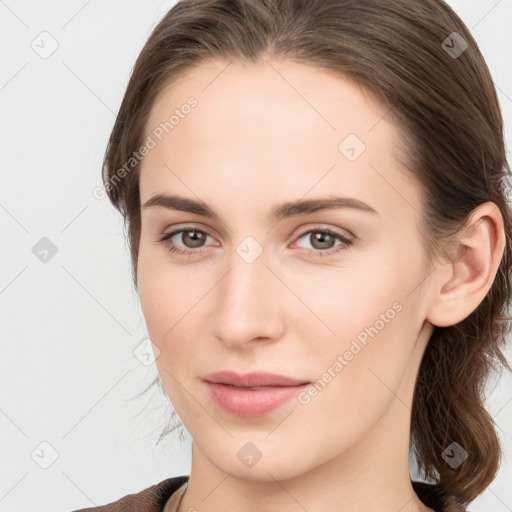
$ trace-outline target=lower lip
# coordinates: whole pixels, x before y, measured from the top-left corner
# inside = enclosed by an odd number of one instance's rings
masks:
[[[270,412],[296,396],[309,385],[308,383],[300,385],[290,386],[271,386],[264,389],[254,389],[240,388],[224,384],[206,382],[213,400],[219,407],[228,412],[237,416],[252,417],[263,415]]]

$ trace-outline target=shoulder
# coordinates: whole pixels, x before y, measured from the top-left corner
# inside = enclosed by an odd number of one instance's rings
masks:
[[[463,502],[454,495],[447,494],[440,488],[439,484],[431,484],[419,481],[411,480],[412,485],[415,492],[422,502],[436,512],[470,512],[466,508]]]
[[[72,512],[161,512],[166,502],[173,493],[184,483],[188,480],[188,476],[179,476],[177,477],[169,478],[162,481],[138,492],[124,496],[116,501],[104,505],[76,510]]]

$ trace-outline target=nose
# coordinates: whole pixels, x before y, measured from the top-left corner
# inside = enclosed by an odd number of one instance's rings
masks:
[[[270,268],[264,251],[254,262],[248,262],[234,250],[228,264],[230,268],[215,288],[213,311],[210,324],[211,334],[223,343],[231,348],[243,348],[255,342],[272,342],[282,337],[286,327],[285,305],[288,301],[285,296],[286,292],[290,294],[283,283],[276,276],[276,271]]]

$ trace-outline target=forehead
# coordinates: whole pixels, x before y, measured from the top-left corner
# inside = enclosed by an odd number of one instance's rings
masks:
[[[186,103],[191,96],[197,99],[202,116],[201,122],[214,121],[227,121],[231,124],[242,125],[246,131],[252,122],[281,120],[277,128],[291,128],[286,121],[293,121],[298,117],[304,120],[302,126],[308,131],[320,130],[330,134],[348,129],[364,133],[389,110],[355,82],[331,70],[291,61],[270,59],[251,63],[232,61],[208,60],[183,72],[159,93],[153,105],[146,127],[148,131],[163,121],[168,120],[173,111]],[[270,134],[273,130],[273,125],[260,123],[255,127],[261,132],[263,127]],[[341,109],[344,115],[339,115]]]
[[[157,144],[143,160],[141,176],[141,196],[143,200],[150,194],[175,187],[185,191],[176,176],[186,176],[188,187],[206,193],[204,182],[214,177],[233,193],[257,187],[287,186],[287,196],[302,197],[318,180],[322,181],[318,192],[354,193],[366,188],[367,198],[382,193],[384,174],[394,173],[395,191],[388,193],[412,196],[408,200],[416,203],[414,185],[406,174],[397,172],[398,165],[394,156],[401,135],[386,119],[387,108],[356,83],[329,70],[295,62],[270,60],[253,63],[229,62],[212,60],[188,70],[160,92],[155,101],[146,124],[146,134],[158,133],[161,140],[154,136]],[[189,108],[190,98],[194,99],[196,106]]]

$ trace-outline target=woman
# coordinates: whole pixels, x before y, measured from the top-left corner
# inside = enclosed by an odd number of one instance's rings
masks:
[[[444,2],[437,0],[183,0],[173,7],[154,30],[138,58],[109,141],[103,176],[108,197],[124,216],[128,229],[134,279],[154,349],[161,384],[193,440],[191,475],[171,478],[94,511],[296,511],[461,511],[493,481],[500,463],[500,447],[492,419],[483,405],[482,388],[492,368],[509,367],[502,353],[510,297],[511,219],[504,192],[508,175],[500,111],[490,73],[469,30]],[[413,453],[428,483],[410,480],[409,452]]]

